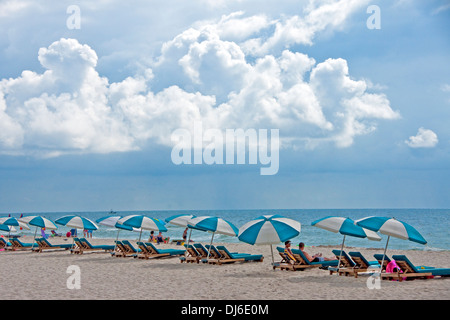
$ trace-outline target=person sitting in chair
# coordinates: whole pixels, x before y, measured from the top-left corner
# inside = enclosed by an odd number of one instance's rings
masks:
[[[323,258],[322,253],[318,253],[312,256],[310,255],[305,251],[304,250],[304,246],[305,246],[303,242],[300,242],[299,244],[299,248],[307,259],[311,262],[331,261],[332,261],[336,259],[335,257],[330,258],[324,257]]]

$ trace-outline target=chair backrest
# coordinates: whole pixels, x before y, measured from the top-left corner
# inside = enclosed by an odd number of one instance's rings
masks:
[[[140,241],[138,242],[137,243],[137,244],[139,248],[144,253],[151,253],[150,249],[149,248],[144,242]]]
[[[294,252],[294,257],[296,258],[296,262],[300,264],[308,265],[312,264],[310,262],[304,254],[300,249],[292,249],[293,254]]]
[[[160,254],[159,250],[153,245],[154,244],[150,242],[146,242],[146,244],[149,250],[152,254]]]
[[[82,243],[86,249],[92,249],[93,247],[89,241],[88,240],[84,238],[80,238],[80,239]]]
[[[401,268],[404,273],[417,273],[419,272],[417,269],[405,255],[393,255],[392,257],[395,261],[397,265]]]
[[[189,244],[185,244],[186,249],[190,256],[195,257],[201,257],[201,254],[197,251],[193,245]]]
[[[350,267],[352,268],[356,266],[355,262],[351,259],[345,251],[344,252],[343,250],[341,255],[341,250],[332,250],[333,253],[339,261],[339,257],[341,256],[340,266],[343,267]]]
[[[213,258],[218,259],[222,258],[222,256],[215,246],[213,245],[209,246],[211,245],[206,245],[207,249],[210,250],[210,254]]]
[[[231,253],[230,253],[226,247],[222,246],[217,246],[217,248],[220,253],[224,258],[229,259],[233,259],[233,257]]]
[[[206,258],[208,255],[208,251],[203,245],[199,243],[195,243],[194,246],[196,249],[201,255],[201,256]]]
[[[356,263],[356,267],[363,269],[365,269],[369,268],[370,264],[360,252],[349,252],[349,254],[352,260]]]
[[[35,239],[39,246],[44,247],[51,247],[52,245],[44,238],[37,238]]]
[[[127,250],[128,251],[133,253],[137,252],[137,251],[131,243],[127,240],[122,240],[122,242],[124,246]]]

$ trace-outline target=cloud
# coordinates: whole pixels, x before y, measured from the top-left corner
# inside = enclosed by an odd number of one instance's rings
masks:
[[[413,148],[431,148],[436,146],[438,142],[438,138],[436,134],[431,130],[422,128],[419,128],[418,133],[414,136],[410,136],[409,139],[404,142],[410,147]]]
[[[389,101],[384,94],[371,92],[371,82],[351,77],[346,59],[329,59],[318,63],[306,54],[285,49],[279,51],[275,42],[284,43],[287,47],[297,41],[293,35],[279,37],[274,43],[271,39],[283,28],[289,25],[288,20],[304,22],[315,34],[328,26],[336,27],[357,7],[356,2],[349,1],[339,14],[335,2],[323,1],[321,6],[308,6],[305,17],[283,17],[281,24],[261,15],[246,16],[243,12],[232,13],[214,21],[201,21],[162,44],[160,54],[136,74],[116,83],[96,71],[98,59],[97,53],[87,44],[81,44],[78,40],[62,38],[39,50],[38,59],[44,70],[41,74],[26,69],[18,78],[0,80],[0,153],[31,154],[42,156],[55,156],[67,153],[105,153],[138,150],[149,141],[169,146],[173,143],[170,139],[171,133],[178,128],[193,130],[194,121],[201,121],[205,129],[249,128],[280,129],[281,140],[285,147],[296,147],[326,142],[341,147],[350,147],[354,142],[354,138],[376,130],[378,120],[394,120],[401,116],[391,108]],[[254,57],[246,47],[253,38],[261,42],[256,51],[263,54]],[[245,32],[237,32],[244,26]],[[258,37],[265,32],[267,37]],[[320,17],[329,19],[323,22]]]

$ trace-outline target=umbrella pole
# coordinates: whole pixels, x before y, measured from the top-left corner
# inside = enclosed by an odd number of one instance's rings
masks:
[[[274,262],[273,247],[271,243],[270,245],[272,260],[272,266],[274,266]],[[275,271],[275,268],[272,269]]]
[[[190,242],[190,240],[192,231],[191,227],[190,230],[189,235],[186,247],[187,250]],[[185,256],[189,255],[188,254],[188,250],[185,251]]]
[[[338,275],[339,273],[340,267],[342,254],[343,250],[344,243],[345,241],[346,235],[344,235],[343,241],[341,245],[341,249],[339,258],[338,263]]]
[[[34,239],[33,237],[32,251],[33,251],[35,240],[37,232],[37,228],[39,227],[36,227],[35,230]]]
[[[215,233],[213,232],[210,245],[208,250],[207,261],[209,259],[211,248],[214,236]]]
[[[384,252],[382,259],[381,265],[380,268],[380,275],[381,277],[381,273],[382,271],[385,258],[388,245],[390,237],[390,234],[387,239],[387,240]]]

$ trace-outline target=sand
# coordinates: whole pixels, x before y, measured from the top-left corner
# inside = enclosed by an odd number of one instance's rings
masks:
[[[413,300],[450,299],[450,278],[440,278],[399,282],[383,280],[379,288],[369,289],[367,283],[370,275],[360,275],[358,278],[332,275],[327,271],[316,268],[303,271],[290,271],[272,270],[270,246],[253,246],[242,243],[236,244],[226,243],[230,251],[263,254],[265,258],[262,263],[240,263],[225,265],[192,264],[180,263],[180,258],[140,260],[142,259],[112,257],[109,253],[86,253],[82,255],[71,254],[67,251],[49,251],[38,253],[27,251],[0,251],[1,283],[0,295],[3,300],[18,299],[62,299],[66,300],[83,299],[93,300],[102,299],[129,299],[224,300],[252,300],[337,299],[354,300],[363,299],[392,300],[406,299]],[[388,255],[405,254],[414,264],[441,267],[450,267],[450,251],[388,250]],[[80,289],[69,289],[67,283],[72,274],[68,270],[70,266],[80,267]],[[322,252],[324,256],[332,256],[331,249],[340,249],[338,244],[336,247],[311,247],[305,250],[311,254]],[[383,252],[379,249],[345,248],[359,251],[370,260],[374,260],[373,254]],[[95,239],[90,239],[92,244],[113,244],[113,239]],[[50,243],[70,243],[71,239],[51,238]],[[159,248],[182,248],[173,244],[161,244]],[[31,242],[31,237],[21,237],[22,242]],[[281,259],[276,252],[275,262]]]

